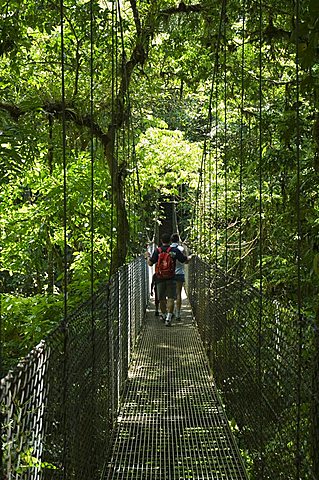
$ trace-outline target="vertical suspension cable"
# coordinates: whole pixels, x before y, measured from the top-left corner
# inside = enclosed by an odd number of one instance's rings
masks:
[[[213,215],[213,190],[212,186],[213,180],[213,174],[212,169],[213,171],[212,160],[212,139],[210,139],[210,144],[208,156],[208,172],[209,176],[208,181],[208,206],[209,204],[208,211],[208,234],[207,232],[209,244],[207,246],[208,251],[210,255],[209,260],[210,261],[212,261],[212,237]]]
[[[116,69],[117,61],[117,28],[116,30],[117,11],[116,4],[117,0],[112,0],[112,38],[111,47],[112,51],[111,86],[111,103],[112,101],[111,115],[112,129],[115,128],[115,101],[117,89],[117,84],[116,80],[117,74],[117,67]],[[109,274],[111,275],[113,268],[114,242],[114,188],[115,190],[114,181],[115,172],[114,165],[114,158],[112,158],[111,175],[111,208],[110,231],[110,247],[111,253],[110,267]],[[113,145],[113,155],[115,151],[115,145]]]
[[[222,34],[222,29],[223,23],[225,19],[226,13],[226,0],[223,0],[221,8],[219,26],[219,30],[217,43],[214,70],[213,80],[212,87],[212,94],[214,90],[214,82],[215,84],[215,136],[216,140],[215,145],[215,262],[216,268],[218,265],[218,256],[219,234],[219,226],[218,203],[219,205],[218,196],[218,160],[219,156],[218,143],[219,125],[218,104],[218,100],[219,94],[217,77],[219,70],[220,65],[219,62],[219,55],[220,41]]]
[[[90,230],[91,266],[91,286],[92,308],[92,322],[93,320],[93,312],[94,276],[94,178],[95,174],[94,161],[94,138],[92,128],[90,134],[90,163],[91,169],[90,174],[91,195],[90,204]],[[93,29],[94,20],[93,7],[93,0],[90,0],[90,115],[91,121],[93,124],[94,108],[94,51],[93,44],[94,40]]]
[[[263,193],[262,164],[262,5],[261,0],[259,2],[259,29],[260,33],[259,46],[259,83],[258,87],[259,93],[259,145],[258,152],[259,150],[259,164],[258,168],[259,174],[259,233],[260,237],[259,248],[259,285],[260,295],[263,291],[262,278],[263,280],[262,258],[263,250],[262,245],[263,225],[262,214],[263,204],[262,197]]]
[[[134,200],[135,196],[135,185],[134,178],[132,174],[133,171],[132,166],[132,162],[131,145],[131,136],[130,125],[131,127],[130,117],[129,102],[127,99],[128,107],[127,105],[128,110],[127,117],[127,167],[129,174],[128,179],[130,178],[130,175],[132,175],[132,182],[126,180],[126,182],[128,193],[128,207],[127,205],[128,213],[128,221],[130,228],[133,234],[133,244],[135,244],[136,235],[135,234],[135,204]],[[131,227],[133,223],[132,228]]]
[[[228,324],[228,310],[227,306],[229,301],[229,275],[228,277],[229,261],[228,228],[229,221],[228,223],[228,152],[227,137],[228,133],[227,128],[227,55],[227,21],[226,2],[224,11],[223,26],[224,47],[223,58],[223,93],[224,113],[223,142],[224,146],[223,157],[224,179],[224,196],[225,206],[224,213],[225,217],[224,221],[225,243],[225,265],[224,269],[225,273],[225,295],[224,293],[225,301],[225,319]],[[225,332],[223,340],[223,352],[224,358],[227,358],[228,352],[232,351],[231,347],[229,344],[232,338],[227,328]]]
[[[240,288],[242,289],[243,272],[242,251],[242,236],[243,232],[242,227],[243,206],[242,202],[243,192],[243,163],[244,159],[243,142],[243,126],[244,128],[243,116],[245,96],[244,88],[244,75],[245,53],[245,28],[246,4],[245,0],[244,0],[243,5],[242,32],[242,41],[241,64],[241,100],[240,131],[240,160],[239,183],[239,268]]]
[[[215,93],[216,98],[215,113],[216,133],[215,154],[215,256],[216,268],[218,265],[218,247],[219,233],[218,202],[218,147],[218,135],[219,131],[218,110],[218,82],[216,82],[216,95]]]
[[[64,250],[64,317],[66,320],[67,314],[67,303],[68,273],[68,256],[67,251],[68,247],[67,236],[67,175],[66,152],[66,126],[65,103],[65,66],[64,59],[65,55],[64,40],[64,7],[63,0],[60,1],[61,20],[61,95],[62,117],[62,152],[63,174],[63,228]]]
[[[92,376],[91,393],[92,419],[91,423],[92,427],[92,440],[90,460],[91,462],[91,471],[94,473],[97,465],[96,450],[94,445],[96,436],[95,434],[97,427],[96,404],[96,387],[97,383],[96,372],[96,353],[95,351],[96,335],[95,302],[94,291],[94,233],[95,229],[94,218],[94,198],[95,188],[94,190],[95,170],[94,143],[93,131],[91,127],[90,134],[90,179],[91,189],[90,212],[90,239],[91,257],[90,261],[91,265],[90,271],[91,295],[91,334],[92,356]],[[93,0],[90,0],[90,85],[90,117],[93,125],[94,111],[94,23]]]
[[[259,123],[258,134],[258,142],[259,162],[258,166],[259,184],[259,203],[258,207],[259,215],[259,284],[259,307],[258,330],[258,357],[257,364],[258,380],[260,399],[262,399],[262,390],[263,386],[262,375],[262,334],[263,312],[263,267],[262,263],[263,253],[263,247],[262,243],[263,239],[263,221],[262,214],[263,204],[262,197],[263,193],[262,160],[262,0],[259,0],[259,66],[258,64],[259,74],[258,92],[259,98],[259,108],[258,119]],[[260,479],[264,479],[264,451],[263,426],[262,409],[260,409],[259,427],[260,443]]]
[[[244,71],[245,59],[245,31],[246,9],[246,0],[243,0],[242,25],[242,40],[241,63],[241,93],[240,116],[240,154],[239,177],[239,244],[238,248],[239,262],[239,286],[240,304],[244,305],[243,292],[243,271],[242,248],[243,224],[242,226],[243,214],[243,173],[244,151],[243,145],[244,143],[243,131],[244,125],[243,117],[245,97]],[[239,308],[238,315],[238,320],[236,323],[236,351],[239,355],[240,335],[240,331],[243,318],[243,312],[242,308]]]
[[[301,243],[302,229],[301,225],[300,180],[301,171],[300,164],[300,143],[301,139],[300,134],[300,109],[299,102],[300,98],[299,83],[299,44],[300,22],[300,5],[299,0],[295,0],[295,12],[296,34],[296,54],[295,58],[296,70],[296,157],[297,179],[296,191],[297,211],[297,298],[298,320],[298,376],[297,397],[296,401],[297,405],[296,420],[296,446],[295,450],[296,466],[296,480],[301,479],[301,441],[300,437],[301,415],[301,393],[302,371],[302,354],[303,334],[302,315],[301,308],[302,304],[301,291]]]
[[[212,161],[212,150],[213,146],[212,133],[212,112],[210,112],[210,116],[211,120],[210,125],[209,149],[208,154],[208,176],[209,174],[208,183],[208,206],[209,204],[208,211],[208,233],[207,231],[208,239],[208,244],[206,248],[210,255],[209,261],[212,262],[212,237],[213,215],[213,191],[212,184],[213,180],[212,172],[213,168]],[[211,109],[212,111],[212,106]]]
[[[116,182],[113,186],[113,195],[115,191],[116,192],[119,187],[119,165],[120,143],[120,124],[118,115],[119,91],[119,71],[121,67],[119,64],[119,42],[118,33],[120,18],[119,20],[120,4],[120,0],[116,0],[115,5],[115,49],[115,84],[116,106],[116,117],[114,125],[114,161],[115,159],[114,167],[116,174],[115,178]],[[120,220],[119,215],[119,202],[117,198],[115,209],[115,227],[116,249],[116,264],[119,265],[119,260],[120,252],[118,248],[119,224]],[[118,193],[115,194],[118,198]]]
[[[202,159],[199,173],[199,177],[197,189],[195,199],[195,205],[193,211],[193,215],[191,225],[193,231],[194,227],[194,217],[196,221],[196,230],[200,234],[196,237],[201,236],[201,231],[199,231],[199,226],[198,213],[195,212],[200,212],[200,201],[199,199],[201,190],[200,189],[203,182],[202,174],[203,172],[203,167],[206,163],[207,143],[207,138],[211,136],[213,117],[212,110],[214,89],[215,83],[217,87],[216,77],[219,65],[219,54],[220,42],[222,31],[222,26],[225,15],[226,0],[223,0],[221,8],[218,34],[216,46],[215,57],[215,61],[213,71],[213,76],[211,86],[208,108],[208,114],[207,129],[206,134],[204,139],[204,143]],[[217,130],[218,126],[217,115],[216,116],[216,146],[217,144]],[[215,174],[217,179],[217,167]],[[217,157],[217,146],[216,148],[216,159]],[[208,186],[211,188],[211,185]],[[201,244],[201,241],[198,242]],[[217,159],[216,162],[217,165]]]
[[[226,16],[226,9],[225,7],[224,16],[224,78],[224,156],[224,176],[225,198],[225,226],[224,224],[225,232],[225,271],[227,275],[228,269],[228,171],[228,157],[227,134],[227,72],[227,39]]]
[[[126,103],[127,112],[127,146],[125,142],[125,134],[125,122],[123,119],[123,127],[122,131],[123,135],[122,142],[122,152],[123,162],[126,157],[125,163],[127,169],[132,172],[130,161],[130,128],[131,124],[130,111],[130,99],[126,66],[126,57],[124,36],[123,25],[120,2],[118,2],[118,17],[119,23],[121,44],[122,64],[123,74],[124,92],[126,92],[126,95],[123,94],[122,100],[124,106]],[[124,186],[124,195],[125,201],[127,197],[128,206],[127,207],[129,228],[131,225],[131,219],[133,216],[133,224],[135,230],[135,211],[132,212],[131,203],[131,184],[125,179]],[[133,189],[135,192],[135,184],[133,179]],[[135,231],[134,232],[134,238],[136,238]],[[129,237],[131,232],[128,232]],[[128,150],[126,152],[126,145]]]
[[[67,410],[68,376],[67,366],[68,364],[68,305],[67,301],[68,279],[68,267],[67,263],[68,259],[67,245],[67,175],[66,152],[66,126],[65,103],[65,56],[64,33],[64,1],[60,0],[61,46],[61,95],[62,117],[62,149],[63,171],[63,225],[64,247],[64,279],[63,283],[64,287],[64,312],[63,331],[64,335],[63,350],[63,392],[62,396],[63,400],[63,418],[62,423],[63,433],[63,458],[62,462],[63,468],[63,479],[66,480],[68,475],[67,466],[67,453],[68,447],[67,436]]]
[[[128,167],[127,160],[128,162],[128,151],[126,143],[126,130],[124,122],[121,129],[120,128],[121,138],[119,139],[119,143],[121,139],[121,148],[119,148],[120,156],[121,154],[120,163],[121,173],[119,173],[119,176],[123,177],[123,178],[120,188],[124,189],[123,190],[123,200],[125,204],[123,209],[126,209],[128,204],[128,224],[129,228],[127,233],[129,238],[130,234],[130,189],[128,185],[125,177],[126,175],[125,171]],[[120,224],[121,219],[117,210],[117,227],[118,233],[120,230]],[[119,261],[120,253],[117,247],[118,256],[117,254],[117,263],[119,266]],[[121,101],[125,102],[124,95]]]
[[[205,154],[206,137],[204,143],[204,150],[202,155],[201,166],[200,166],[198,182],[197,187],[195,194],[195,202],[194,206],[191,224],[193,233],[195,229],[195,235],[193,241],[197,249],[201,246],[201,229],[200,218],[201,210],[200,206],[201,202],[202,179],[203,158]],[[198,241],[195,243],[195,239]]]
[[[207,134],[205,137],[204,150],[207,150],[206,144],[207,140],[207,136],[209,139],[208,160],[209,180],[208,178],[209,192],[209,210],[208,214],[209,224],[209,228],[207,233],[209,240],[208,251],[212,254],[213,251],[212,246],[212,228],[214,223],[213,218],[213,190],[212,186],[213,180],[213,168],[212,159],[213,141],[212,137],[213,121],[213,103],[214,89],[216,81],[216,75],[218,62],[219,48],[220,38],[219,40],[219,36],[216,47],[215,60],[213,72],[213,76],[210,93],[208,115],[208,125]],[[216,138],[216,127],[215,128],[215,140]]]
[[[2,303],[3,295],[4,294],[0,293],[0,377],[1,379],[4,375],[3,358],[3,320]],[[3,453],[3,437],[4,436],[0,435],[0,478],[5,478],[4,476]],[[2,431],[4,420],[4,413],[1,408],[0,411],[0,427],[2,433]]]
[[[198,183],[197,204],[197,217],[196,215],[197,223],[197,229],[198,235],[197,233],[198,243],[197,248],[200,254],[201,253],[202,237],[202,209],[203,187],[203,174],[204,158],[206,154],[206,152],[204,149],[202,157]]]
[[[206,219],[206,195],[207,181],[206,177],[207,173],[206,163],[207,151],[206,151],[203,157],[203,179],[202,184],[203,182],[202,191],[202,223],[202,238],[200,244],[203,251],[203,253],[207,251],[206,245],[207,233],[207,229],[205,233],[205,228],[207,224]]]
[[[219,125],[218,108],[218,96],[219,92],[218,87],[219,82],[217,80],[215,83],[215,142],[215,184],[214,186],[215,198],[215,249],[214,253],[215,259],[215,274],[217,277],[218,261],[218,256],[219,234],[219,215],[218,208],[219,204],[218,191],[218,144]],[[218,301],[218,283],[215,278],[214,285],[214,307],[215,313],[219,309]],[[218,349],[216,340],[213,342],[214,348],[213,356],[214,354],[217,359],[217,353]],[[217,56],[216,75],[217,76],[219,68],[219,56]]]
[[[205,169],[207,149],[207,138],[211,131],[211,113],[212,95],[211,91],[209,102],[209,111],[208,116],[207,129],[205,133],[203,149],[200,168],[199,171],[199,175],[196,193],[195,196],[195,205],[193,211],[193,217],[196,221],[196,238],[198,238],[198,242],[197,247],[200,247],[202,244],[202,212],[201,208],[203,196],[205,197],[205,178],[205,174],[203,170]],[[192,229],[193,227],[193,219],[192,221]]]
[[[136,220],[134,223],[134,228],[135,238],[137,238],[137,229],[136,231],[137,223],[137,215],[141,215],[141,232],[145,232],[146,223],[145,220],[144,210],[142,207],[139,211],[136,205],[142,206],[143,201],[142,200],[141,187],[139,175],[139,171],[136,153],[134,133],[134,128],[132,128],[132,150],[133,168],[135,173],[136,179],[136,186],[135,187],[135,182],[133,182],[134,188],[134,192],[133,190],[134,196],[135,214]],[[138,201],[136,199],[136,187],[137,185],[137,189]],[[130,101],[129,97],[129,110],[131,113]]]
[[[4,375],[4,371],[3,352],[3,342],[4,338],[3,333],[4,332],[3,325],[3,294],[4,293],[0,292],[0,380]],[[2,408],[0,410],[0,428],[1,432],[0,437],[0,478],[5,478],[4,465],[4,441],[2,433],[3,429],[4,421],[4,412]],[[2,249],[0,249],[0,255],[2,258]],[[0,262],[1,266],[3,264]]]
[[[198,227],[198,212],[197,214],[198,206],[199,189],[200,181],[200,170],[199,172],[199,176],[197,186],[195,193],[194,198],[192,213],[190,225],[191,229],[191,239],[194,245],[196,247],[195,238],[198,238]]]

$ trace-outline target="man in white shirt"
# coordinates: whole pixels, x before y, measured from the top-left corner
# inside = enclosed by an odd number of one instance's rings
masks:
[[[181,309],[182,299],[181,295],[183,286],[185,281],[185,277],[184,264],[177,260],[176,263],[175,274],[174,278],[176,282],[176,302],[175,317],[177,321],[181,321]],[[180,239],[179,234],[175,233],[171,235],[171,247],[175,247],[179,249],[183,254],[185,249],[180,244]]]

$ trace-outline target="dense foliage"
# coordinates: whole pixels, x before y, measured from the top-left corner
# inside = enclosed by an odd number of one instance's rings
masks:
[[[178,211],[183,233],[198,253],[232,273],[245,277],[265,293],[301,309],[318,332],[319,223],[318,219],[319,131],[318,99],[319,95],[319,6],[317,0],[302,1],[298,12],[294,0],[269,1],[260,7],[260,2],[200,0],[197,4],[191,2],[126,0],[119,2],[66,0],[61,11],[60,2],[15,0],[2,3],[0,13],[3,27],[0,34],[0,151],[2,330],[4,349],[3,372],[45,335],[67,313],[65,298],[69,309],[83,300],[120,265],[138,252],[152,234],[158,217],[158,201],[163,195],[178,200]],[[315,339],[314,358],[318,358],[319,342]]]

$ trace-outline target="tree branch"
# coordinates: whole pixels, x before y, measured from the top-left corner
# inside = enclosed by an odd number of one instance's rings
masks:
[[[183,13],[200,12],[203,11],[203,6],[200,4],[190,5],[186,5],[182,0],[179,5],[176,7],[172,7],[165,10],[162,10],[161,13],[163,15],[170,15],[174,14]]]
[[[73,103],[66,103],[65,112],[65,119],[72,121],[77,125],[86,127],[98,138],[102,141],[103,145],[107,144],[109,140],[107,133],[103,132],[100,126],[93,119],[89,114],[83,115],[75,111]],[[0,110],[5,111],[9,114],[14,121],[18,121],[20,117],[33,111],[39,111],[39,106],[37,105],[33,110],[32,108],[27,110],[23,109],[16,105],[3,102],[0,105]],[[62,117],[62,102],[55,101],[57,102],[51,102],[45,103],[40,107],[44,114],[49,114],[53,117],[58,118]]]
[[[0,105],[0,110],[6,111],[11,117],[14,121],[18,121],[20,116],[26,113],[26,112],[19,108],[18,106],[4,102],[1,102]]]
[[[130,0],[130,2],[133,14],[135,24],[138,37],[141,35],[141,31],[142,31],[140,19],[139,14],[137,7],[136,0]]]

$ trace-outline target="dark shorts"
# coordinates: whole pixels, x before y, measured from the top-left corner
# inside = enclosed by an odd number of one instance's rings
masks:
[[[178,282],[180,282],[184,283],[185,281],[185,275],[183,274],[175,274],[174,280]]]
[[[158,298],[159,300],[163,300],[167,298],[177,299],[176,298],[176,283],[175,279],[171,279],[167,280],[157,281],[156,285]]]

